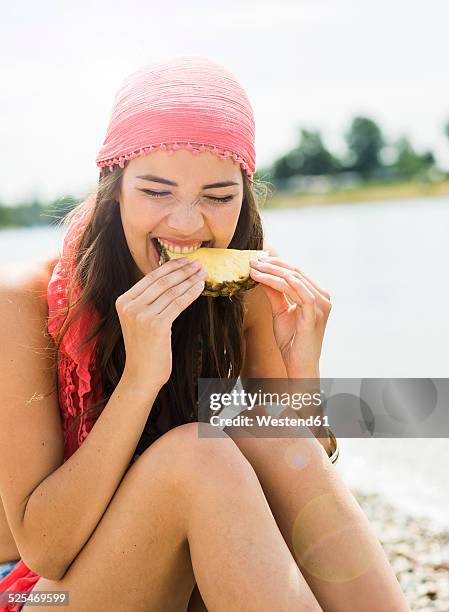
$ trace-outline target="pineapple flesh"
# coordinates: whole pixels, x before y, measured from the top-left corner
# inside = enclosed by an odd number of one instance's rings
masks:
[[[202,295],[213,297],[229,297],[238,293],[252,288],[258,284],[250,275],[250,269],[249,260],[256,258],[261,255],[268,255],[268,251],[260,250],[245,250],[221,248],[200,248],[191,253],[174,253],[162,247],[160,258],[160,265],[171,259],[185,257],[191,261],[199,260],[208,273]]]

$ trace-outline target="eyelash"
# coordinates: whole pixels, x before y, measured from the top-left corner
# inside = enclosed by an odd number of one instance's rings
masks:
[[[170,195],[170,193],[168,192],[157,192],[150,190],[146,189],[142,189],[142,191],[153,197],[160,198],[164,197],[166,195]],[[227,202],[231,201],[234,197],[235,196],[228,196],[220,198],[218,197],[209,196],[205,196],[205,197],[216,202]]]

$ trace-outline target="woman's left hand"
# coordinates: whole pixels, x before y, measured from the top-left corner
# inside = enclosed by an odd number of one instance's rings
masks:
[[[331,308],[330,295],[296,267],[283,261],[279,257],[270,256],[250,261],[250,274],[253,279],[260,283],[271,304],[273,319],[273,328],[276,341],[281,353],[289,378],[310,378],[319,377],[319,362],[324,333]],[[287,301],[286,296],[288,297],[292,304]]]

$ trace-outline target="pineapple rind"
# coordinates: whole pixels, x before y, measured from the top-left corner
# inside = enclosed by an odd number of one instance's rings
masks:
[[[168,252],[165,248],[162,248],[160,259],[162,264],[171,259],[176,259],[181,257],[185,257],[192,261],[205,259],[207,263],[208,276],[205,280],[205,286],[201,294],[202,295],[213,297],[230,297],[236,294],[250,289],[254,287],[258,284],[249,274],[249,259],[256,258],[263,254],[268,256],[268,252],[263,250],[248,250],[213,248],[202,248],[198,249],[192,253],[185,254]],[[241,273],[237,272],[237,277],[227,280],[217,280],[217,277],[223,276],[226,271],[226,266],[234,265],[244,271]]]

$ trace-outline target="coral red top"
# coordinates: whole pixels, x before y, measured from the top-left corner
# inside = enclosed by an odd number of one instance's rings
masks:
[[[102,398],[103,391],[100,373],[95,371],[94,362],[96,343],[95,337],[83,351],[77,350],[77,343],[86,337],[92,326],[96,324],[99,315],[93,307],[85,310],[72,325],[62,339],[58,356],[58,394],[64,440],[64,463],[82,443],[96,422],[83,413],[85,409]],[[59,328],[63,321],[68,298],[67,293],[68,280],[73,270],[73,260],[78,239],[88,220],[94,201],[88,198],[83,207],[72,220],[64,239],[62,251],[55,266],[48,286],[47,295],[49,320],[48,331],[54,339]],[[0,591],[31,591],[40,576],[27,567],[23,560],[19,560],[10,573],[0,581]],[[14,604],[0,605],[0,612],[19,612],[23,604]],[[69,428],[75,416],[80,417],[78,427]],[[73,297],[78,298],[79,287]]]

